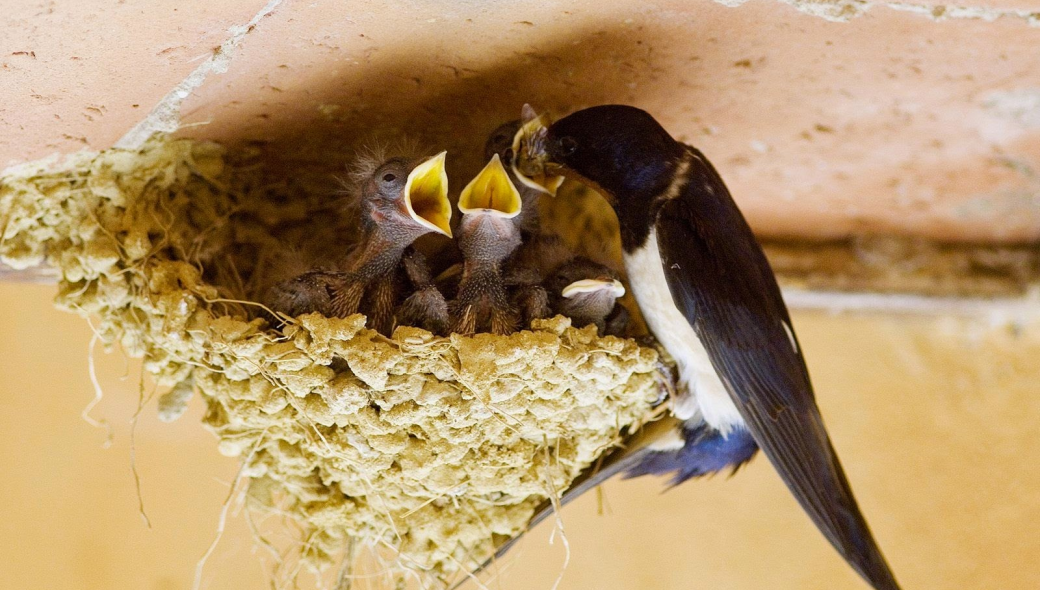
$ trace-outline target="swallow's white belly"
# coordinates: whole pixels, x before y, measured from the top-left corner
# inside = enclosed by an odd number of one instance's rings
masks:
[[[710,425],[725,433],[732,427],[744,423],[737,409],[709,360],[707,352],[692,327],[673,301],[667,283],[659,251],[656,232],[652,230],[645,246],[625,255],[624,260],[631,290],[651,331],[677,363],[680,378],[678,399],[674,402],[673,413],[680,419],[687,420],[699,415]]]

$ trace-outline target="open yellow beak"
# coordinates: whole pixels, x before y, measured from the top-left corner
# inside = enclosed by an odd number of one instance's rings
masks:
[[[514,156],[511,165],[513,171],[519,181],[526,186],[554,196],[564,180],[563,176],[554,175],[546,172],[545,151],[543,145],[548,125],[551,121],[544,115],[537,115],[529,105],[524,105],[522,117],[523,123],[514,138],[512,148]]]
[[[418,223],[438,233],[451,237],[450,221],[452,213],[451,203],[448,198],[448,180],[445,167],[446,150],[416,166],[408,175],[404,191],[404,199],[407,209],[408,215]]]
[[[481,172],[468,183],[461,193],[458,204],[459,209],[463,214],[479,212],[489,213],[502,218],[513,218],[521,212],[522,204],[519,192],[509,177],[498,155],[496,153]]]
[[[620,281],[616,280],[584,279],[572,283],[566,286],[562,291],[561,295],[566,298],[572,298],[581,294],[592,293],[605,290],[610,290],[615,298],[621,298],[626,292],[623,285]]]

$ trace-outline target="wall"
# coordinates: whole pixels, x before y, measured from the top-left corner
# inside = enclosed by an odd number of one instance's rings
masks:
[[[819,403],[865,512],[905,587],[917,590],[990,589],[1025,590],[1040,587],[1040,536],[1040,442],[1035,429],[1040,420],[1040,331],[1035,324],[1019,332],[989,327],[987,321],[800,313],[794,319],[818,391]],[[105,431],[86,424],[78,414],[94,395],[86,360],[91,331],[79,318],[51,308],[52,286],[2,285],[0,295],[0,358],[4,359],[0,384],[0,470],[4,475],[0,503],[6,508],[0,521],[1,569],[5,587],[127,590],[189,588],[196,562],[215,537],[221,505],[238,466],[216,452],[215,439],[200,426],[201,404],[195,399],[188,414],[173,424],[158,423],[153,405],[143,409],[136,433],[136,460],[151,530],[141,520],[130,465],[129,422],[138,404],[139,363],[96,350],[97,374],[105,396],[91,414],[112,424],[115,444],[104,450]],[[560,589],[631,588],[678,590],[691,588],[832,590],[865,588],[810,524],[761,456],[735,477],[693,482],[663,494],[660,481],[644,479],[609,483],[602,498],[609,511],[599,516],[595,494],[582,498],[563,513],[571,557]],[[247,523],[232,511],[225,534],[204,571],[205,589],[265,588],[264,551],[253,549]],[[561,543],[547,544],[550,526],[543,525],[505,562],[510,569],[487,586],[497,589],[549,589],[561,569],[565,553]]]

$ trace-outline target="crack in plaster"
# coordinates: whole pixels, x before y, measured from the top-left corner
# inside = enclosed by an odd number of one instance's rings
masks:
[[[895,10],[909,12],[925,16],[937,22],[954,19],[982,20],[986,22],[993,22],[1002,18],[1014,18],[1023,19],[1029,26],[1040,27],[1040,10],[991,8],[983,7],[948,5],[925,6],[908,3],[892,2],[879,4]]]
[[[205,62],[200,65],[160,100],[148,115],[116,142],[115,147],[119,148],[136,149],[143,145],[146,140],[157,132],[175,132],[180,126],[180,118],[182,102],[202,85],[210,74],[226,72],[239,45],[245,37],[262,19],[271,14],[284,0],[270,0],[247,24],[232,26],[227,31],[232,35],[222,43]]]
[[[865,0],[778,0],[804,13],[834,22],[847,22],[866,13],[870,9],[879,6],[923,16],[937,22],[956,19],[981,20],[987,22],[993,22],[1002,18],[1014,18],[1024,20],[1029,26],[1040,27],[1040,10],[991,8],[987,7],[952,5],[922,5],[905,2],[872,2]],[[718,3],[730,7],[738,7],[748,0],[713,0]]]

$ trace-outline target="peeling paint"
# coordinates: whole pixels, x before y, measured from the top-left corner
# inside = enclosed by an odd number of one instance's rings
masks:
[[[984,104],[985,108],[1002,118],[1010,120],[1024,128],[1033,129],[1040,128],[1040,88],[1031,88],[1008,91],[991,92],[987,95]]]
[[[819,17],[832,22],[847,22],[851,19],[862,15],[874,5],[862,0],[780,0],[783,2],[806,14]]]
[[[119,148],[134,149],[141,147],[147,139],[157,132],[170,133],[179,129],[181,108],[185,99],[201,86],[210,74],[226,72],[239,45],[244,38],[262,19],[270,14],[281,4],[283,0],[269,0],[267,4],[245,25],[231,27],[228,32],[232,35],[220,45],[207,60],[200,65],[163,97],[147,116],[116,142],[115,147]]]
[[[863,0],[779,0],[805,14],[819,17],[832,22],[847,22],[866,13],[870,9],[879,6],[923,16],[937,22],[956,19],[981,20],[987,22],[993,22],[1001,18],[1023,19],[1029,26],[1040,27],[1040,10],[995,8],[989,7],[949,5],[923,5],[901,2],[870,2]],[[748,0],[713,0],[727,7],[738,7]]]
[[[893,2],[880,4],[895,10],[904,11],[925,16],[936,21],[942,21],[954,19],[982,20],[986,22],[992,22],[1004,18],[1016,18],[1025,20],[1029,26],[1040,27],[1040,10],[1016,9],[1008,9],[972,6],[943,5],[925,6],[908,3]]]

